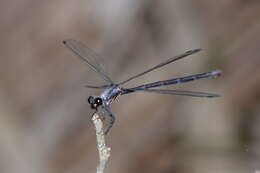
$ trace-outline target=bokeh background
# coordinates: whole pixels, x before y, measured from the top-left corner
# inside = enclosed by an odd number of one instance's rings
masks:
[[[19,0],[15,1],[1,1],[0,19],[1,23],[0,32],[1,37],[0,50],[0,173],[76,173],[95,172],[98,157],[94,130],[89,117],[91,111],[85,99],[90,95],[99,94],[100,90],[96,90],[84,88],[84,84],[104,84],[92,70],[63,45],[62,41],[69,38],[80,40],[101,55],[100,61],[115,81],[120,81],[177,54],[196,48],[202,48],[203,51],[130,82],[126,86],[133,86],[144,83],[219,69],[223,70],[223,75],[216,79],[205,79],[185,84],[166,87],[170,88],[219,93],[223,97],[211,99],[138,93],[120,97],[111,107],[117,118],[115,124],[107,137],[107,143],[113,150],[105,172],[111,172],[190,173],[247,173],[257,172],[260,168],[260,60],[260,2],[256,0],[210,0],[163,0],[159,1],[137,0],[79,0],[71,1],[45,0]]]

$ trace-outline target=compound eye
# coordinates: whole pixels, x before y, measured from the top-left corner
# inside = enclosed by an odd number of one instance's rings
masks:
[[[95,103],[97,106],[102,105],[102,99],[98,97],[96,98],[95,99]]]
[[[94,102],[94,97],[93,96],[89,96],[88,98],[88,102],[89,104],[93,104]]]

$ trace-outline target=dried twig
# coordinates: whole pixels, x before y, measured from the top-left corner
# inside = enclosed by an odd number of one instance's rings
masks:
[[[103,173],[103,171],[105,167],[109,157],[110,157],[110,148],[106,146],[105,141],[105,135],[103,129],[103,123],[100,117],[97,113],[94,113],[92,120],[94,124],[96,132],[97,144],[97,146],[99,154],[99,163],[97,167],[97,173]]]

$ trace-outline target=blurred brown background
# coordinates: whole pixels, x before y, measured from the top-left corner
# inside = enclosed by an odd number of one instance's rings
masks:
[[[209,99],[139,93],[120,97],[111,107],[117,118],[114,126],[107,137],[107,142],[113,151],[105,172],[110,172],[191,173],[231,173],[254,172],[260,169],[259,155],[260,123],[260,89],[260,2],[256,0],[221,0],[217,1],[197,0],[163,0],[159,1],[131,0],[100,0],[50,1],[22,0],[18,1],[2,1],[0,9],[1,33],[0,52],[1,58],[0,73],[0,173],[76,173],[95,172],[97,157],[96,141],[93,127],[89,119],[90,110],[85,100],[89,95],[98,94],[99,90],[84,89],[84,84],[103,84],[101,80],[79,59],[62,44],[62,40],[72,38],[83,42],[103,56],[102,62],[115,81],[120,81],[168,58],[193,48],[202,48],[203,51],[131,82],[125,86],[134,86],[139,84],[218,69],[223,69],[223,75],[215,80],[207,79],[169,87],[189,90],[219,93],[222,97],[215,99]]]

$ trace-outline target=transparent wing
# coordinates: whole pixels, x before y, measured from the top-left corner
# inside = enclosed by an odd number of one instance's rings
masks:
[[[101,64],[99,62],[98,64],[98,59],[100,59],[102,58],[98,55],[92,50],[79,41],[73,40],[69,39],[71,40],[66,40],[62,42],[67,46],[65,47],[67,47],[85,62],[89,65],[91,69],[99,74],[103,79],[111,84],[113,84],[113,82],[109,76],[104,70]]]
[[[119,83],[119,85],[125,84],[126,83],[134,79],[144,75],[154,70],[166,65],[176,61],[183,58],[195,53],[199,52],[202,49],[193,49],[195,50],[191,50],[177,56],[171,58],[153,67],[148,69],[143,72],[131,77],[128,79]]]
[[[152,93],[163,94],[180,95],[183,96],[200,97],[212,98],[216,97],[220,97],[220,95],[211,93],[201,92],[191,91],[175,90],[170,90],[154,89],[145,89],[143,90],[136,90],[139,91],[148,92]]]
[[[90,85],[86,84],[85,86],[86,88],[99,89],[105,89],[111,87],[111,85],[106,85],[98,86]]]
[[[100,117],[101,115],[102,120],[103,118],[104,125],[104,127],[103,125],[105,135],[108,134],[108,133],[112,127],[115,121],[115,117],[111,111],[109,105],[105,105],[103,106],[98,108],[98,112],[97,112]]]

